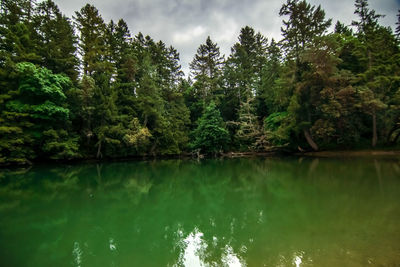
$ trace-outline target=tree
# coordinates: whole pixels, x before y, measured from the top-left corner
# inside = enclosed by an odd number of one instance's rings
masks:
[[[35,13],[32,19],[32,23],[35,30],[34,35],[34,42],[38,50],[38,54],[42,59],[41,65],[49,69],[54,73],[65,73],[73,82],[77,82],[78,71],[77,73],[78,60],[76,56],[76,38],[73,27],[69,19],[61,13],[56,4],[51,0],[47,0],[38,4],[35,9]]]
[[[242,103],[239,112],[239,117],[237,122],[235,122],[238,126],[238,130],[235,135],[235,137],[239,142],[241,147],[245,148],[245,150],[251,150],[255,149],[255,144],[257,139],[261,134],[260,128],[258,122],[257,116],[255,114],[254,109],[251,102],[253,100],[249,98],[247,101]]]
[[[90,145],[94,134],[93,131],[94,122],[95,102],[94,98],[95,90],[95,83],[94,79],[89,76],[84,75],[80,80],[77,88],[72,88],[68,95],[71,103],[71,107],[73,115],[74,115],[73,120],[74,124],[79,131],[82,136],[82,141],[85,140],[85,145]]]
[[[32,37],[34,30],[31,24],[31,18],[33,7],[33,1],[23,0],[16,1],[12,0],[4,0],[1,2],[0,25],[0,62],[2,66],[8,60],[9,60],[15,63],[22,62],[29,62],[40,63],[41,59],[37,53],[37,48],[32,40]]]
[[[368,8],[369,4],[368,5],[368,0],[355,0],[355,4],[356,10],[355,8],[354,14],[357,14],[359,17],[359,21],[352,21],[352,25],[357,27],[358,33],[361,34],[368,34],[369,32],[374,30],[374,29],[378,24],[378,19],[385,16],[378,14],[375,13],[375,10],[371,10]],[[363,36],[366,37],[368,36]]]
[[[202,152],[208,154],[215,154],[225,149],[228,143],[229,139],[229,134],[224,125],[221,115],[214,102],[211,102],[206,108],[201,118],[199,119],[198,126],[193,132],[193,136],[192,149],[198,149]]]
[[[262,68],[266,62],[267,48],[268,47],[267,40],[264,36],[259,33],[256,34],[253,28],[247,26],[241,29],[239,37],[239,42],[235,43],[231,49],[231,54],[226,63],[226,76],[228,80],[226,82],[228,89],[234,92],[234,96],[237,100],[236,108],[238,111],[240,103],[248,101],[246,100],[259,94],[259,84],[260,86]]]
[[[28,120],[29,114],[25,112],[21,112],[10,110],[8,103],[17,98],[19,94],[18,85],[18,74],[15,65],[9,60],[7,60],[1,72],[0,103],[0,164],[25,164],[29,162],[29,160],[35,157],[33,149],[32,151],[33,138],[26,130],[34,125]]]
[[[352,29],[351,29],[339,21],[337,21],[337,23],[335,25],[335,33],[338,34],[342,35],[349,36],[353,35],[353,33]]]
[[[210,36],[208,36],[205,43],[200,45],[194,58],[190,65],[191,74],[195,82],[194,87],[197,93],[204,102],[206,104],[213,100],[218,100],[221,89],[220,90],[221,76],[221,71],[222,65],[224,61],[224,57],[220,55],[220,50],[217,44],[212,42]]]
[[[397,17],[398,19],[396,23],[397,26],[395,32],[397,36],[397,38],[400,38],[400,8],[398,11]]]
[[[106,40],[106,26],[97,9],[93,5],[87,4],[78,12],[75,11],[76,17],[74,17],[77,28],[79,32],[78,38],[79,52],[81,54],[83,67],[83,74],[94,77],[96,74],[101,75],[105,73],[112,73],[112,66],[111,62],[107,61],[107,57],[109,57],[110,52]]]
[[[30,27],[33,5],[32,1],[21,0],[17,1],[5,0],[1,1],[0,20],[0,121],[0,163],[4,164],[8,163],[21,164],[27,163],[31,159],[35,157],[32,149],[33,137],[24,130],[31,127],[32,123],[28,120],[29,114],[25,112],[21,112],[10,110],[9,103],[15,100],[19,97],[19,87],[18,80],[19,74],[16,67],[17,63],[25,61],[39,62],[40,58],[36,53],[36,48],[31,40],[32,32],[32,28]]]
[[[98,11],[94,6],[87,4],[80,11],[75,13],[76,15],[75,19],[77,27],[79,31],[79,50],[82,56],[83,70],[83,74],[91,77],[94,81],[93,90],[93,118],[91,126],[95,138],[92,138],[97,151],[95,152],[97,158],[105,156],[113,156],[122,142],[123,129],[116,105],[117,94],[112,85],[112,79],[115,73],[111,56],[110,43],[107,43],[107,33],[106,26]]]
[[[359,15],[359,21],[353,21],[353,25],[357,27],[357,37],[360,41],[359,45],[355,48],[355,52],[364,67],[358,74],[357,86],[359,86],[363,102],[363,109],[365,113],[371,116],[372,147],[375,147],[378,141],[378,129],[379,117],[388,111],[387,96],[393,96],[396,92],[396,88],[399,65],[398,67],[399,48],[395,39],[390,29],[380,26],[378,20],[382,15],[376,14],[374,10],[369,9],[367,0],[356,0],[355,6],[356,6],[355,14]],[[381,132],[386,132],[383,126]]]
[[[196,92],[196,91],[190,78],[190,77],[186,80],[182,80],[182,81],[180,85],[180,90],[182,93],[184,97],[186,107],[189,109],[190,113],[190,130],[193,131],[197,126],[197,122],[198,120],[201,116],[203,112],[204,108],[204,102]]]
[[[182,74],[181,67],[179,63],[179,53],[173,47],[169,47],[165,50],[164,57],[165,65],[160,73],[163,83],[161,83],[162,92],[162,97],[164,101],[165,113],[165,117],[168,122],[165,132],[167,138],[163,138],[163,142],[161,142],[160,151],[163,154],[179,154],[187,147],[190,121],[190,110],[185,106],[184,97],[180,89],[182,82]]]
[[[339,70],[338,67],[340,62],[339,53],[339,44],[335,35],[331,34],[320,38],[315,41],[315,47],[306,50],[304,54],[304,58],[310,65],[310,69],[304,73],[305,80],[302,86],[302,93],[308,94],[309,101],[312,117],[308,122],[311,123],[310,133],[315,139],[316,143],[326,147],[333,144],[337,146],[343,145],[352,146],[359,140],[360,120],[357,115],[360,114],[359,105],[361,101],[356,89],[351,85],[354,80],[354,75],[350,72],[346,70]],[[304,90],[305,86],[309,90]]]
[[[294,59],[296,63],[296,67],[299,68],[300,55],[307,45],[311,44],[314,38],[323,35],[331,24],[331,19],[325,21],[325,13],[321,6],[316,7],[312,6],[304,0],[288,0],[281,8],[279,14],[281,16],[289,16],[289,20],[283,20],[284,28],[280,28],[283,36],[282,43],[282,48],[286,51],[288,59]]]
[[[62,75],[54,74],[49,70],[45,68],[37,68],[31,63],[18,63],[15,70],[18,74],[18,91],[11,101],[7,102],[6,107],[8,114],[13,116],[18,122],[17,126],[14,130],[16,134],[28,135],[29,147],[26,148],[28,152],[36,151],[30,155],[25,155],[27,159],[33,159],[37,157],[47,157],[55,159],[70,159],[78,156],[78,136],[70,135],[67,130],[70,128],[69,111],[67,106],[65,93],[72,85],[69,78]],[[26,142],[21,140],[14,145],[27,145]],[[11,136],[11,142],[14,142]],[[13,154],[10,150],[8,153]],[[16,150],[22,150],[17,148]]]
[[[331,23],[331,19],[325,21],[325,13],[319,5],[316,9],[304,0],[287,0],[280,10],[279,16],[289,16],[288,21],[282,20],[285,27],[281,29],[283,37],[282,46],[286,53],[286,58],[289,62],[293,62],[292,67],[292,77],[288,77],[289,79],[288,85],[293,93],[288,108],[288,113],[297,116],[291,118],[289,125],[295,129],[301,129],[307,142],[314,150],[318,150],[318,147],[312,138],[309,129],[313,115],[312,105],[312,97],[317,93],[307,86],[307,82],[304,78],[304,72],[309,68],[309,64],[306,60],[302,60],[303,53],[306,49],[315,45],[315,40],[324,35]]]
[[[134,44],[139,66],[136,78],[138,82],[137,92],[138,114],[143,124],[148,127],[152,135],[151,139],[152,144],[149,150],[150,154],[178,154],[185,149],[188,139],[189,111],[185,105],[183,94],[179,91],[181,78],[183,74],[179,62],[179,53],[172,47],[166,47],[163,42],[155,42],[148,36],[144,37],[142,34],[138,34],[134,40]]]
[[[262,69],[261,78],[261,82],[256,99],[257,114],[260,118],[264,118],[269,115],[275,112],[281,111],[288,106],[282,100],[288,97],[285,95],[281,96],[283,90],[279,86],[278,80],[282,71],[281,54],[280,48],[273,38],[270,44],[267,49],[267,60],[265,64]]]

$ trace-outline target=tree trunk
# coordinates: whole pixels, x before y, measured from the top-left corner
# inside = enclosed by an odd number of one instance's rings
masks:
[[[373,129],[372,128],[373,132],[372,143],[372,147],[375,147],[377,143],[377,134],[376,117],[376,112],[374,111],[372,115],[372,119]]]
[[[100,140],[98,145],[98,149],[97,153],[96,158],[100,158],[101,154],[101,147],[102,141]]]
[[[308,143],[312,148],[314,151],[318,151],[318,147],[316,143],[313,140],[308,130],[304,129],[304,131],[303,129],[304,135]]]
[[[157,139],[156,139],[153,144],[150,150],[150,154],[154,156],[156,156],[155,150],[157,145]]]

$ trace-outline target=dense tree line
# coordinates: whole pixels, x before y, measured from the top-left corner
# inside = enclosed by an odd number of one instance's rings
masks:
[[[0,163],[24,163],[39,159],[60,159],[125,157],[139,155],[170,155],[193,151],[214,154],[224,151],[261,151],[276,147],[298,150],[394,146],[400,139],[400,11],[395,31],[378,23],[381,16],[369,8],[367,0],[355,0],[356,20],[349,26],[337,21],[333,32],[329,32],[332,20],[326,19],[324,9],[310,5],[304,0],[286,0],[278,14],[283,18],[282,41],[269,40],[249,26],[242,28],[229,56],[221,55],[218,45],[209,37],[198,49],[190,65],[190,77],[185,80],[179,61],[179,54],[176,49],[141,33],[132,36],[124,20],[105,22],[95,7],[87,3],[71,19],[63,15],[55,3],[50,0],[39,2],[28,0],[2,0],[0,21]]]

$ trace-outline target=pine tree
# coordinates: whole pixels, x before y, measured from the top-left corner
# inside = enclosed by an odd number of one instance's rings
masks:
[[[212,101],[206,108],[201,118],[199,119],[198,126],[192,133],[194,139],[192,143],[192,149],[198,149],[202,152],[208,154],[215,154],[225,149],[228,143],[229,139],[229,132],[225,129],[223,121],[219,111],[216,106]]]
[[[302,94],[307,93],[309,100],[309,108],[312,114],[311,120],[306,121],[310,124],[310,133],[321,146],[332,144],[339,145],[354,146],[355,142],[359,141],[358,131],[361,123],[358,116],[360,100],[356,89],[352,85],[355,76],[349,71],[337,69],[340,63],[339,52],[339,44],[335,35],[331,34],[317,39],[314,43],[314,47],[307,49],[303,56],[310,66],[308,70],[304,72],[304,82],[298,87]],[[302,113],[302,107],[299,107],[299,112]]]
[[[17,1],[11,0],[3,0],[1,5],[0,22],[0,41],[0,63],[4,65],[6,60],[10,60],[15,63],[24,62],[40,63],[41,59],[37,52],[37,48],[32,41],[32,36],[35,30],[32,26],[31,16],[34,5],[34,1],[22,0]]]
[[[205,106],[204,102],[199,96],[196,92],[196,91],[190,78],[190,77],[186,80],[182,80],[181,84],[180,85],[180,90],[182,93],[184,97],[185,104],[189,110],[190,112],[190,130],[194,130],[197,126],[197,122],[203,112]]]
[[[15,70],[18,74],[18,91],[14,98],[6,104],[7,113],[16,119],[17,126],[14,133],[24,136],[19,144],[13,141],[17,151],[23,150],[17,146],[24,145],[24,150],[33,154],[27,155],[20,154],[16,157],[24,157],[30,160],[39,157],[47,157],[57,159],[69,159],[78,156],[78,137],[70,135],[67,131],[70,127],[69,112],[67,105],[65,92],[72,86],[71,81],[66,77],[62,75],[54,74],[49,70],[45,68],[37,68],[31,63],[18,63]],[[10,159],[16,159],[13,151],[8,151]],[[28,144],[23,140],[29,140]]]
[[[235,137],[239,142],[241,146],[247,150],[251,150],[255,149],[255,144],[257,139],[261,134],[259,125],[258,120],[253,107],[252,103],[252,99],[249,98],[247,101],[242,103],[240,107],[238,120],[236,123],[238,126],[238,130],[235,135]]]
[[[119,115],[124,122],[123,124],[126,125],[130,123],[132,119],[136,118],[138,109],[137,104],[136,90],[138,86],[138,82],[136,78],[139,66],[137,56],[133,46],[132,39],[129,29],[125,21],[121,19],[116,25],[111,21],[108,25],[108,29],[107,31],[108,37],[107,41],[109,45],[111,53],[110,61],[113,63],[116,75],[115,76],[115,81],[112,85],[117,94],[116,105]]]
[[[256,102],[257,114],[260,118],[264,118],[268,115],[275,112],[282,111],[287,107],[283,100],[286,96],[280,98],[280,94],[282,94],[281,89],[278,85],[278,79],[280,75],[282,67],[281,58],[281,52],[277,42],[273,39],[267,49],[267,59],[262,69],[261,78],[261,84],[260,84],[257,96],[255,100]]]
[[[337,21],[337,23],[335,25],[335,33],[338,34],[344,35],[347,36],[351,36],[353,33],[352,29],[349,28],[339,21]]]
[[[258,94],[261,77],[262,68],[266,62],[267,46],[268,46],[267,39],[259,33],[255,33],[254,29],[248,26],[241,29],[238,42],[231,48],[231,54],[226,63],[229,77],[227,82],[229,89],[235,92],[238,103],[246,102],[248,97],[253,97]],[[238,109],[238,105],[234,108]]]
[[[400,39],[400,10],[399,8],[397,16],[397,20],[396,24],[397,26],[395,32],[397,36],[398,39]]]
[[[106,25],[104,22],[97,9],[92,5],[86,4],[79,12],[75,12],[76,17],[74,17],[77,28],[79,32],[78,38],[79,52],[82,58],[83,72],[84,75],[88,75],[93,77],[97,74],[101,75],[105,73],[112,74],[112,64],[108,61],[110,52],[106,40]]]
[[[288,113],[296,114],[296,117],[292,117],[289,126],[295,128],[297,133],[302,132],[307,142],[314,150],[318,150],[318,146],[314,141],[310,133],[309,128],[313,119],[313,109],[312,98],[317,92],[304,85],[307,81],[303,77],[304,72],[310,67],[308,61],[301,58],[307,48],[312,48],[315,44],[315,40],[318,40],[326,31],[331,24],[331,19],[325,21],[325,13],[321,6],[316,7],[310,5],[304,0],[289,0],[281,7],[279,16],[289,16],[288,21],[282,20],[285,28],[281,28],[283,38],[282,43],[282,47],[286,52],[286,58],[292,66],[292,77],[288,77],[287,85],[292,94],[288,108]]]
[[[32,127],[32,123],[28,120],[29,113],[21,111],[15,111],[10,108],[10,104],[18,99],[20,96],[18,80],[19,74],[17,70],[16,64],[23,61],[40,62],[40,58],[36,53],[36,49],[31,39],[33,32],[31,25],[31,17],[34,1],[21,0],[17,1],[1,0],[0,21],[0,119],[0,163],[27,163],[31,159],[35,157],[34,151],[32,150],[34,139],[25,130]]]
[[[117,94],[112,85],[112,79],[115,73],[111,59],[111,51],[109,43],[107,43],[107,35],[106,26],[98,11],[94,6],[87,4],[80,11],[76,13],[75,21],[79,32],[79,50],[82,56],[83,74],[91,77],[94,81],[93,92],[94,109],[91,127],[95,138],[92,139],[96,148],[96,157],[113,156],[122,142],[123,130],[116,105],[115,105]]]
[[[353,25],[357,27],[357,36],[359,40],[359,46],[355,48],[355,52],[364,67],[358,74],[358,79],[357,84],[360,89],[364,112],[371,117],[372,146],[375,147],[378,141],[379,134],[378,127],[384,128],[380,132],[386,132],[385,128],[380,117],[385,118],[384,114],[388,112],[388,107],[387,96],[393,96],[396,90],[392,86],[396,82],[398,75],[398,63],[399,48],[395,39],[390,30],[379,25],[378,20],[382,15],[376,14],[374,10],[369,9],[368,0],[356,0],[355,6],[356,8],[354,13],[359,16],[359,21],[353,21]]]
[[[78,64],[78,60],[75,54],[76,52],[76,37],[74,33],[74,30],[69,19],[61,13],[56,4],[51,0],[47,0],[38,4],[35,9],[35,13],[32,20],[33,27],[36,29],[34,37],[35,46],[38,48],[38,53],[42,60],[41,65],[51,70],[55,73],[63,73],[70,77],[72,81],[76,82],[78,74],[77,70]]]
[[[354,14],[357,14],[359,17],[359,21],[352,21],[352,25],[357,27],[358,33],[362,35],[363,34],[367,34],[374,30],[374,29],[378,24],[378,19],[385,16],[378,14],[376,14],[374,10],[369,9],[369,7],[368,0],[355,0],[355,4],[356,10],[355,8]],[[366,37],[368,36],[363,36]]]
[[[160,151],[164,154],[179,154],[186,148],[189,138],[190,112],[189,111],[185,104],[183,95],[180,89],[183,74],[179,62],[179,53],[172,46],[165,49],[163,54],[165,58],[161,74],[163,83],[161,84],[162,92],[162,97],[164,101],[165,113],[165,117],[168,122],[167,127],[165,132],[168,132],[168,138],[164,138],[162,143],[160,143],[161,148]]]
[[[22,112],[10,110],[8,103],[17,99],[19,94],[18,85],[18,74],[15,65],[8,60],[2,67],[1,75],[0,100],[0,164],[25,164],[29,162],[29,159],[36,158],[32,146],[34,140],[26,130],[32,127],[32,123],[27,120],[30,115],[26,112]]]
[[[314,38],[323,35],[331,24],[331,19],[325,21],[325,13],[321,6],[316,7],[312,6],[304,0],[288,0],[281,8],[279,14],[281,16],[289,16],[289,20],[283,20],[284,28],[280,28],[283,36],[282,45],[287,54],[287,58],[294,59],[298,68],[301,52],[312,42]]]
[[[203,101],[207,104],[212,100],[217,101],[220,96],[221,71],[222,65],[224,61],[224,57],[220,55],[220,50],[217,44],[213,42],[209,36],[208,36],[205,43],[200,45],[195,56],[193,60],[190,64],[191,75],[195,81],[194,86],[195,90]]]
[[[141,67],[143,71],[143,75],[139,81],[139,85],[137,90],[138,106],[140,116],[143,126],[149,129],[153,137],[153,146],[151,149],[151,153],[154,153],[158,142],[157,138],[161,135],[164,124],[162,123],[164,120],[163,113],[164,115],[164,105],[159,88],[157,88],[154,78],[156,73],[154,66],[152,66],[150,56],[148,55],[143,58],[143,62],[141,63]]]

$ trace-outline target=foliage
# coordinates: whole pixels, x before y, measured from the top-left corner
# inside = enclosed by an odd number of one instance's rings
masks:
[[[246,102],[242,103],[239,112],[239,117],[237,122],[234,122],[238,127],[235,137],[241,146],[246,150],[253,150],[255,147],[255,143],[258,138],[261,134],[260,128],[258,122],[257,117],[254,113],[254,109],[252,106],[252,99],[249,98]]]
[[[216,103],[211,102],[206,108],[198,123],[198,126],[193,132],[194,141],[191,145],[193,149],[200,149],[200,151],[207,154],[215,153],[225,150],[229,140],[229,134],[225,127],[221,116],[215,104]]]
[[[132,35],[125,20],[105,22],[96,6],[85,4],[71,19],[64,15],[53,1],[2,0],[0,14],[0,164],[24,164],[41,159],[107,158],[147,155],[173,155],[194,150],[213,155],[224,150],[260,150],[282,147],[303,150],[310,150],[395,145],[400,139],[400,53],[399,20],[395,29],[380,25],[380,15],[370,8],[367,0],[355,0],[355,19],[349,27],[337,21],[333,32],[328,32],[332,19],[325,19],[325,13],[321,6],[313,6],[305,0],[287,0],[280,9],[279,16],[283,17],[282,38],[279,42],[267,38],[249,26],[243,27],[226,60],[219,47],[210,36],[198,48],[190,65],[190,75],[186,80],[181,69],[179,52],[174,48],[141,33]]]
[[[218,45],[212,42],[210,36],[208,36],[205,43],[200,45],[195,56],[193,60],[190,64],[191,74],[195,80],[194,87],[198,96],[203,99],[204,103],[208,103],[212,100],[214,101],[218,100],[221,96],[221,76],[222,72],[221,69],[224,62],[224,57],[220,55],[220,51]]]
[[[54,74],[49,70],[45,68],[38,68],[31,63],[22,62],[17,64],[15,68],[16,74],[18,78],[18,89],[13,97],[9,99],[5,105],[5,126],[2,127],[2,131],[10,134],[15,132],[15,136],[10,135],[2,141],[2,154],[9,154],[9,161],[24,162],[39,156],[49,157],[55,159],[70,159],[78,156],[78,138],[70,136],[64,128],[69,129],[69,110],[66,106],[66,97],[64,92],[68,90],[71,86],[69,78],[58,74]],[[13,150],[19,151],[17,156],[11,156],[16,154]]]

